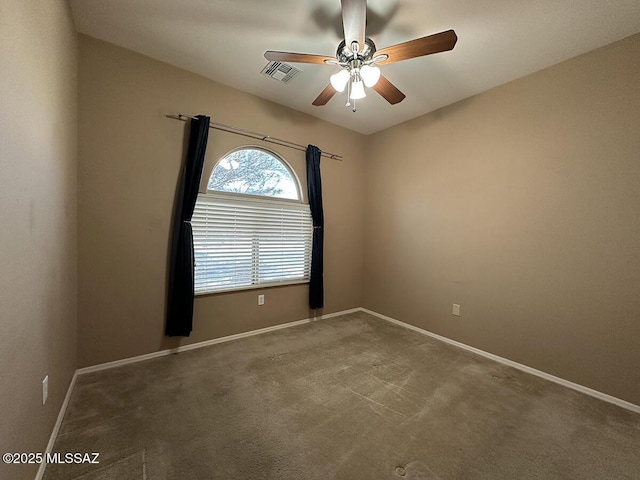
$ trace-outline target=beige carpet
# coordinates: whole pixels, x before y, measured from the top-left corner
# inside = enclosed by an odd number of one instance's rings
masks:
[[[44,479],[150,479],[272,479],[416,480],[421,479],[640,479],[640,416],[362,313],[356,313],[79,377],[53,451],[58,452],[100,452],[100,465],[48,465]]]

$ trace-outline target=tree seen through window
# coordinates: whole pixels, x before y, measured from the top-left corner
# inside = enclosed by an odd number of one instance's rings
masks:
[[[284,163],[273,155],[263,150],[245,148],[233,152],[224,157],[216,166],[210,178],[207,188],[212,191],[218,191],[265,196],[290,199],[300,199],[296,181],[291,173]]]

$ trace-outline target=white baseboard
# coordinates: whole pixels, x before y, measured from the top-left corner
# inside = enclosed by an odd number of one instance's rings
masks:
[[[574,390],[626,409],[636,413],[640,413],[640,406],[598,391],[536,369],[528,366],[456,341],[450,339],[376,312],[363,308],[359,310],[379,318],[414,331],[468,351],[506,365]]]
[[[47,454],[51,453],[60,428],[68,406],[76,381],[78,375],[78,371],[75,371],[69,385],[55,423],[43,456],[46,458]],[[41,480],[44,474],[46,467],[46,461],[44,461],[40,464],[35,480]]]
[[[79,375],[100,371],[138,362],[199,348],[257,335],[308,323],[318,320],[326,319],[360,311],[360,307],[352,309],[346,310],[304,319],[287,323],[250,331],[195,343],[182,346],[172,349],[168,349],[114,361],[78,369],[76,373]]]

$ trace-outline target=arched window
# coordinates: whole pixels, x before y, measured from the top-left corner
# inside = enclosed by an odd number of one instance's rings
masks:
[[[281,160],[268,151],[255,148],[243,148],[234,151],[222,158],[215,167],[208,183],[207,189],[211,191],[229,192],[299,200],[300,194],[298,182],[290,168]]]
[[[233,151],[221,158],[214,168],[207,184],[207,193],[198,196],[192,222],[194,236],[195,268],[195,293],[206,293],[305,282],[309,281],[312,223],[309,206],[302,203],[300,186],[296,175],[285,161],[270,151],[256,147],[245,147]]]

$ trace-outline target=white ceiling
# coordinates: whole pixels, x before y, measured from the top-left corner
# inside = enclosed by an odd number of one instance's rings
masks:
[[[325,107],[315,107],[310,104],[328,83],[329,76],[339,67],[322,65],[294,64],[304,71],[288,83],[282,83],[259,73],[267,62],[262,55],[267,49],[334,56],[342,34],[340,0],[70,0],[78,32],[116,44],[358,132],[369,134],[397,124],[588,51],[640,32],[640,0],[369,0],[367,34],[381,48],[453,28],[460,39],[453,51],[381,66],[382,73],[408,96],[403,102],[392,107],[371,89],[354,114],[345,105],[344,94],[338,94]]]

